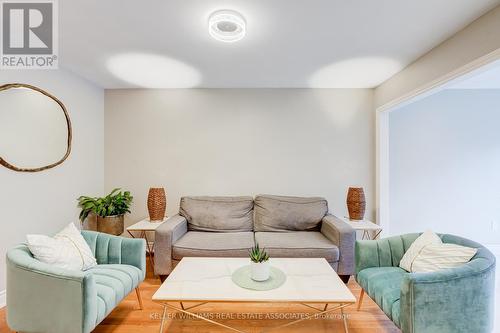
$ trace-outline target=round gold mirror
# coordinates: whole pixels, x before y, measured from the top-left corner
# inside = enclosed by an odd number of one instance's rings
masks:
[[[37,172],[52,168],[64,162],[71,152],[72,131],[69,115],[63,103],[51,94],[37,87],[26,84],[14,83],[0,86],[0,164],[12,170],[20,172]]]

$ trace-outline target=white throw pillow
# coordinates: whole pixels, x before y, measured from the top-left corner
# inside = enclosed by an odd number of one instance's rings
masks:
[[[428,245],[433,245],[442,244],[442,242],[438,235],[431,231],[427,230],[421,235],[411,244],[410,248],[406,251],[401,260],[399,266],[409,272],[411,271],[411,266],[414,260],[423,248]]]
[[[34,257],[42,262],[58,267],[71,270],[86,270],[97,265],[97,262],[90,248],[79,231],[72,222],[53,237],[42,235],[27,235],[28,246]]]
[[[411,268],[411,272],[431,272],[443,269],[458,267],[470,261],[471,258],[477,253],[477,249],[448,243],[433,245],[428,245],[423,248],[413,262]]]

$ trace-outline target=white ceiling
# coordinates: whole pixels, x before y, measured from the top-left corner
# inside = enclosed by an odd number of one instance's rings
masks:
[[[402,69],[417,58],[498,4],[500,0],[426,0],[412,1],[390,0],[250,0],[150,0],[146,1],[128,0],[59,0],[60,22],[60,64],[105,88],[153,87],[158,88],[208,87],[336,87],[346,88],[375,87]],[[220,9],[232,9],[240,12],[247,19],[247,36],[237,43],[223,43],[210,38],[207,29],[207,20],[210,13]]]
[[[451,83],[447,89],[500,89],[500,61],[499,61],[480,69],[476,72],[463,78],[458,79],[456,82]]]

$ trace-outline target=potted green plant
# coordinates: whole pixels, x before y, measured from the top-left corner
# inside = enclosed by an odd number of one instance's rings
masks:
[[[269,261],[269,256],[265,250],[260,248],[258,243],[256,243],[255,247],[252,248],[249,253],[251,261],[251,278],[256,281],[265,281],[269,278],[270,274]]]
[[[117,235],[121,235],[124,230],[124,213],[130,213],[130,208],[133,198],[128,190],[123,192],[118,187],[104,197],[98,197],[80,196],[78,199],[78,206],[82,209],[79,216],[82,223],[90,214],[94,214],[97,218],[96,231]]]

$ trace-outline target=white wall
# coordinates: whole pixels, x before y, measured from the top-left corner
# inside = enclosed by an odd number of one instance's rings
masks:
[[[105,95],[105,187],[107,191],[117,186],[130,190],[135,197],[132,214],[127,217],[127,224],[147,216],[146,197],[150,186],[166,187],[169,216],[177,212],[180,197],[186,195],[253,195],[261,193],[304,196],[321,195],[329,200],[330,210],[340,215],[347,214],[345,205],[347,186],[358,185],[365,187],[368,206],[367,217],[374,217],[374,117],[372,101],[372,90],[324,89],[176,89],[170,90],[106,90]]]
[[[104,175],[103,122],[104,95],[102,90],[68,72],[61,70],[33,70],[17,71],[3,70],[0,77],[0,84],[17,82],[35,85],[51,93],[60,99],[66,106],[72,122],[73,130],[72,152],[68,159],[58,167],[38,173],[19,173],[0,166],[0,209],[1,213],[0,238],[0,294],[6,288],[5,275],[5,251],[18,243],[25,242],[25,234],[36,233],[48,234],[56,232],[71,221],[78,223],[78,212],[75,199],[81,194],[91,194],[100,195],[103,191]]]
[[[395,111],[389,115],[390,137],[390,227],[391,234],[422,231],[428,228],[440,232],[458,234],[488,244],[500,244],[500,90],[446,90]]]

